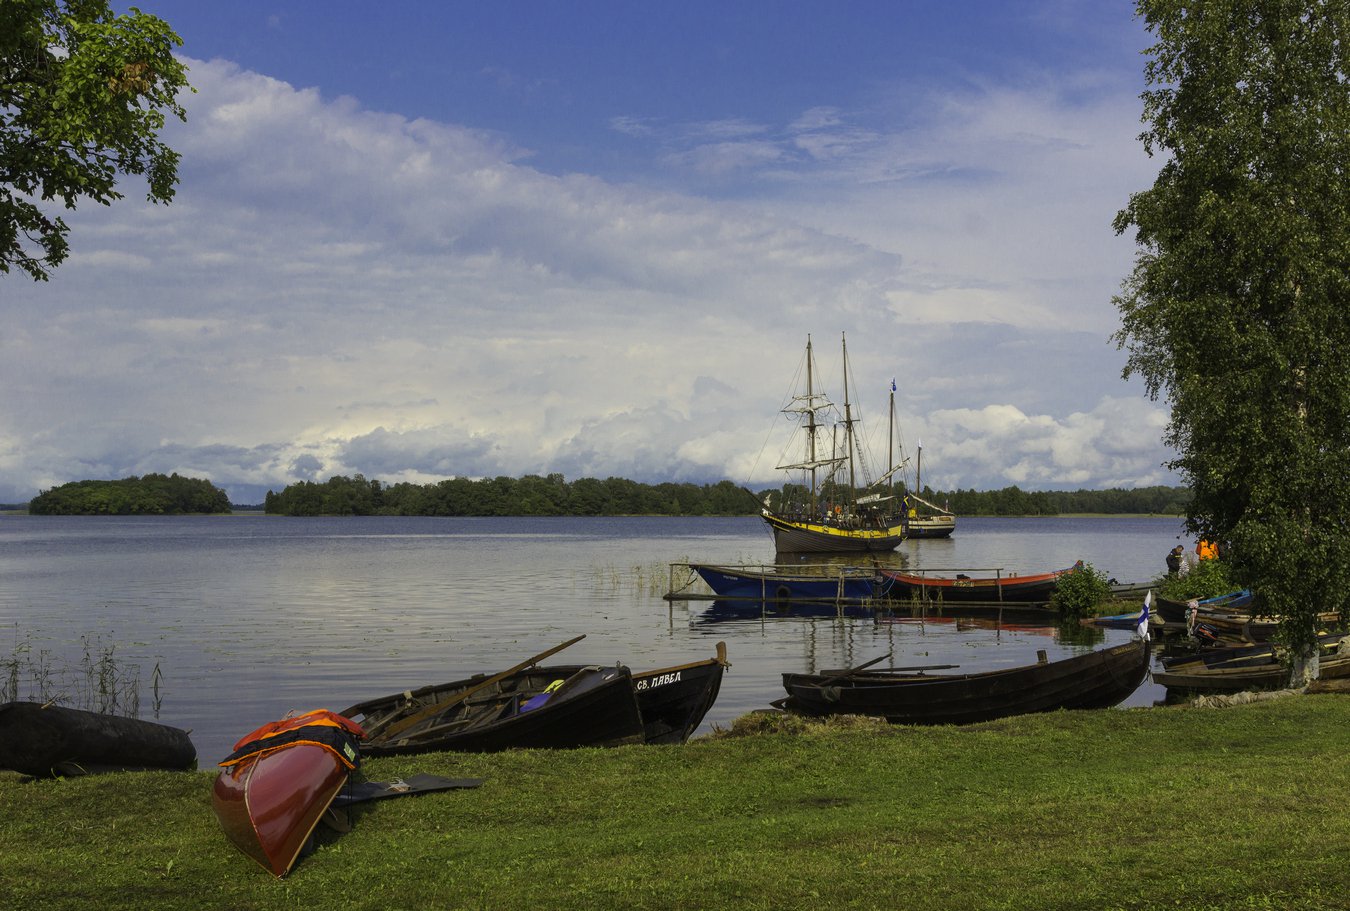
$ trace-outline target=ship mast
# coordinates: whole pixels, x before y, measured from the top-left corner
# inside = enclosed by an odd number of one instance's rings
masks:
[[[889,396],[888,445],[887,461],[890,495],[894,498],[894,482],[893,478],[895,462],[894,455],[895,420],[895,410],[894,406],[895,386],[893,379]]]
[[[810,469],[809,516],[817,516],[817,494],[816,427],[814,407],[810,407],[807,412],[808,422],[808,446],[807,459]],[[814,405],[812,366],[813,359],[811,338],[808,333],[806,356],[807,402]]]
[[[855,467],[855,441],[848,386],[848,362],[846,340],[842,332],[841,339],[843,362],[844,418],[849,475],[849,484],[848,499],[850,504],[854,503],[856,490]]]

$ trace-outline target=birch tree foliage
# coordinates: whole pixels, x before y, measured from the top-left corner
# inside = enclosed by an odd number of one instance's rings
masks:
[[[162,20],[133,8],[126,15],[114,15],[106,0],[0,0],[0,272],[20,271],[40,281],[69,254],[68,226],[52,209],[72,209],[83,200],[107,205],[122,197],[117,180],[130,175],[144,176],[149,201],[167,202],[173,197],[179,156],[158,138],[168,117],[186,118],[177,96],[187,85],[185,67],[172,53],[182,40]]]
[[[1142,377],[1150,397],[1168,400],[1172,416],[1164,439],[1179,455],[1172,464],[1194,492],[1187,523],[1192,533],[1227,543],[1236,576],[1261,594],[1268,609],[1287,618],[1281,634],[1303,656],[1310,656],[1318,612],[1350,609],[1350,287],[1350,84],[1347,80],[1350,0],[1139,0],[1136,8],[1156,42],[1147,50],[1142,142],[1161,167],[1153,187],[1133,195],[1114,221],[1117,233],[1135,232],[1136,264],[1115,300],[1123,320],[1115,340],[1129,353],[1125,375]]]

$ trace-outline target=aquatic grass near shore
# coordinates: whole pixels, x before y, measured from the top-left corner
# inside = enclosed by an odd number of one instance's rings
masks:
[[[646,564],[634,564],[622,570],[612,564],[593,567],[595,590],[609,594],[632,593],[649,597],[661,597],[667,592],[671,576],[670,563],[662,562],[653,562]],[[674,563],[688,562],[688,557],[682,557]]]
[[[105,644],[96,636],[81,636],[81,654],[73,665],[64,670],[59,667],[60,658],[51,648],[36,646],[28,633],[20,637],[16,626],[14,643],[8,657],[0,660],[0,701],[28,701],[61,705],[102,714],[138,717],[140,712],[141,665],[118,660],[116,644]],[[162,704],[161,687],[163,675],[157,662],[151,673],[152,713],[157,717]]]

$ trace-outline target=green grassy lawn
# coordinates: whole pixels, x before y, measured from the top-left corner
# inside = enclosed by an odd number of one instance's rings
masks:
[[[366,804],[346,834],[327,832],[285,879],[276,880],[226,842],[210,808],[212,772],[123,774],[51,781],[0,775],[0,908],[306,909],[942,909],[1325,909],[1347,906],[1350,881],[1350,698],[1323,695],[1284,698],[1224,709],[1178,708],[1056,713],[963,728],[906,728],[864,723],[809,727],[796,719],[743,721],[753,735],[698,740],[684,746],[471,755],[445,754],[368,760],[361,771],[374,780],[421,772],[486,779],[483,787]]]

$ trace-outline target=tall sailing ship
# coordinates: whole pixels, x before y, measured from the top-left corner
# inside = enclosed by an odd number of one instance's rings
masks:
[[[893,467],[874,483],[867,476],[867,469],[855,427],[848,385],[849,376],[846,339],[842,338],[844,401],[842,417],[837,421],[830,420],[839,413],[824,391],[816,387],[813,350],[809,335],[806,348],[804,393],[794,395],[783,412],[799,422],[800,459],[776,466],[781,470],[802,473],[801,499],[795,502],[780,502],[777,509],[763,508],[762,516],[771,529],[778,552],[872,552],[893,550],[905,537],[905,516],[886,484],[897,469]],[[828,432],[828,445],[820,438]]]

